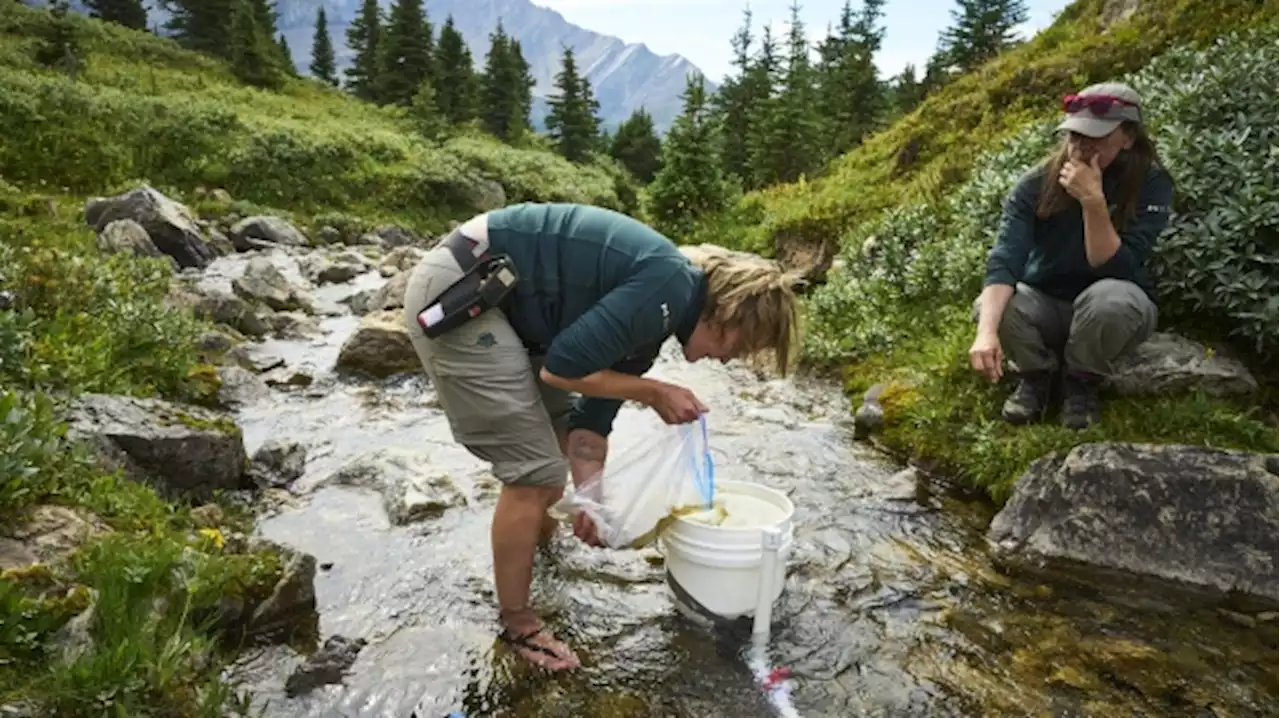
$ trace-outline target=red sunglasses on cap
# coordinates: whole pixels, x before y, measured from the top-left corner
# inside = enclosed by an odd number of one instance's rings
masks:
[[[1068,94],[1063,97],[1063,110],[1068,113],[1075,113],[1086,108],[1096,116],[1105,117],[1114,105],[1118,104],[1126,106],[1137,107],[1135,103],[1121,98],[1108,95],[1090,95]]]

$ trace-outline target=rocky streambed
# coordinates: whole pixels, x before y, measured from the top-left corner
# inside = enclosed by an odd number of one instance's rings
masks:
[[[577,672],[549,677],[529,670],[496,643],[488,526],[498,486],[484,465],[456,444],[396,320],[403,275],[427,240],[387,231],[316,249],[284,230],[240,221],[217,257],[184,271],[180,300],[234,328],[239,336],[207,338],[226,351],[223,394],[252,462],[262,513],[256,528],[262,537],[315,558],[314,591],[319,641],[313,646],[250,649],[227,676],[246,683],[267,716],[466,716],[739,717],[775,715],[746,665],[747,640],[741,630],[707,630],[679,616],[663,583],[662,558],[656,551],[600,551],[579,544],[567,530],[536,562],[534,601],[560,636],[574,643],[584,663]],[[1277,663],[1275,611],[1172,600],[1172,593],[1124,579],[1108,590],[1003,569],[988,534],[992,513],[855,442],[850,410],[837,386],[813,380],[765,381],[741,367],[685,363],[670,345],[654,374],[690,386],[711,409],[712,444],[720,477],[760,482],[785,491],[796,504],[796,540],[784,595],[776,608],[770,662],[789,671],[796,709],[802,716],[1275,716]],[[1035,494],[997,524],[998,538],[1014,546],[1045,546],[1045,510],[1070,515],[1061,480],[1089,457],[1047,467]],[[649,411],[627,406],[618,417],[616,442],[641,441],[653,426]],[[1274,470],[1242,459],[1238,467],[1263,486]],[[1270,553],[1270,580],[1249,588],[1256,595],[1274,594],[1275,554]],[[1246,566],[1266,568],[1266,552]]]

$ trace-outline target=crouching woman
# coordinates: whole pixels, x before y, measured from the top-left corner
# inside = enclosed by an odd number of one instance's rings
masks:
[[[1168,224],[1174,187],[1145,128],[1139,94],[1122,83],[1103,83],[1064,98],[1061,145],[1039,165],[1024,175],[1006,198],[997,241],[988,258],[984,289],[974,306],[977,322],[976,338],[969,352],[972,368],[994,382],[1002,377],[1006,355],[1016,367],[1019,384],[1003,406],[1002,418],[1015,424],[1043,419],[1054,382],[1060,377],[1063,401],[1060,419],[1065,426],[1082,429],[1100,420],[1099,384],[1111,373],[1115,360],[1145,341],[1157,327],[1156,292],[1146,266],[1157,238]]]

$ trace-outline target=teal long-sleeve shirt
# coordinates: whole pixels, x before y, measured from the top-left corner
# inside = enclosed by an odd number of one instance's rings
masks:
[[[1149,171],[1136,205],[1136,213],[1118,233],[1121,246],[1109,260],[1096,267],[1090,265],[1086,256],[1083,212],[1079,202],[1043,220],[1036,216],[1035,209],[1047,169],[1041,165],[1023,175],[1005,199],[997,240],[988,258],[984,285],[1001,284],[1015,286],[1020,280],[1058,299],[1072,301],[1095,281],[1105,278],[1129,280],[1138,285],[1156,302],[1157,292],[1144,265],[1158,238],[1169,222],[1173,195],[1173,183],[1167,172],[1154,166]],[[1103,172],[1103,190],[1110,209],[1115,207],[1118,177],[1112,172]]]
[[[672,241],[649,226],[623,214],[594,206],[559,203],[524,203],[488,213],[488,233],[491,253],[510,255],[520,279],[503,307],[513,328],[532,353],[543,354],[543,368],[558,376],[575,380],[606,368],[638,376],[650,369],[664,341],[673,334],[686,342],[701,312],[705,293],[705,278]],[[584,428],[608,437],[621,400],[579,396],[569,416],[569,429]]]

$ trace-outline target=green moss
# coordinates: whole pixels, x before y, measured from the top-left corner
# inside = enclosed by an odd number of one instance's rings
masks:
[[[1000,409],[1013,384],[1008,377],[996,386],[980,377],[968,364],[967,350],[973,339],[971,324],[955,323],[918,327],[921,339],[877,359],[846,368],[846,386],[853,389],[884,381],[891,382],[882,397],[886,421],[878,440],[902,456],[928,461],[944,472],[974,484],[1000,503],[1007,498],[1013,483],[1031,462],[1048,453],[1067,450],[1082,443],[1103,441],[1177,443],[1275,453],[1279,448],[1275,426],[1268,423],[1261,410],[1247,402],[1215,398],[1199,393],[1145,397],[1104,396],[1102,423],[1081,432],[1058,425],[1052,413],[1043,424],[1016,427],[1000,419]]]

